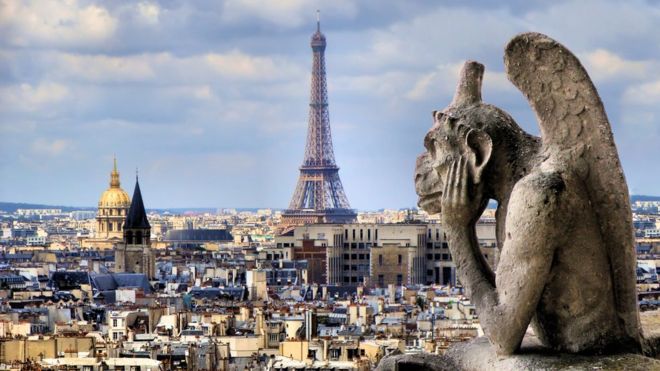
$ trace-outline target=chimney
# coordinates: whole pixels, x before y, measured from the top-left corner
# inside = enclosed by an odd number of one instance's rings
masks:
[[[314,284],[312,287],[312,300],[316,300],[317,299],[318,289],[318,284]]]

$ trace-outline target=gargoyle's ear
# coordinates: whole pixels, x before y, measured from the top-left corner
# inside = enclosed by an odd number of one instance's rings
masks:
[[[465,143],[468,150],[468,161],[473,177],[474,184],[479,184],[484,170],[489,161],[492,151],[492,141],[489,135],[482,130],[474,129],[470,129],[467,133],[465,138],[466,142]]]

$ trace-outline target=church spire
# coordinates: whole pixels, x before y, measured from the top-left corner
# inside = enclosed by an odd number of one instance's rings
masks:
[[[136,183],[131,205],[128,212],[125,222],[124,227],[125,230],[130,229],[140,229],[151,228],[147,218],[147,214],[144,206],[138,180],[136,174]]]
[[[119,173],[117,169],[117,163],[116,158],[113,154],[113,163],[114,163],[112,172],[111,173],[110,187],[113,188],[119,188],[120,184]]]

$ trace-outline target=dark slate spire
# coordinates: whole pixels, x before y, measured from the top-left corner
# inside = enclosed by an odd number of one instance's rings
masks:
[[[138,180],[136,174],[136,183],[132,200],[125,222],[124,226],[124,230],[131,229],[150,228],[150,225],[148,221],[147,216],[143,202]]]

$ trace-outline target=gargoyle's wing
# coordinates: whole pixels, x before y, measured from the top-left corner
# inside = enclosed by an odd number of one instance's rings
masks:
[[[634,238],[628,189],[613,138],[610,125],[600,98],[591,80],[579,61],[567,48],[547,36],[537,33],[524,33],[513,38],[505,49],[505,66],[508,77],[527,98],[538,119],[541,130],[544,155],[557,166],[575,174],[583,180],[598,219],[610,263],[618,314],[627,333],[634,339],[639,339],[640,326],[637,308]]]

